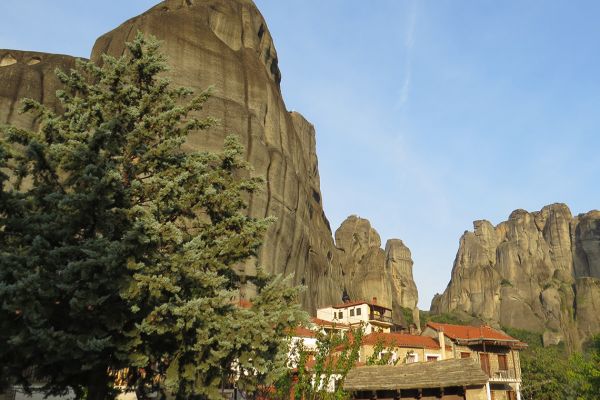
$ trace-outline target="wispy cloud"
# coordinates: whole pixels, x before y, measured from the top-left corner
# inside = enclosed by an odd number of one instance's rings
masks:
[[[412,52],[415,42],[415,36],[418,12],[417,7],[417,1],[413,0],[410,4],[410,8],[406,34],[404,43],[405,49],[404,77],[400,91],[399,102],[398,100],[397,108],[402,108],[408,101],[411,87],[412,75]]]

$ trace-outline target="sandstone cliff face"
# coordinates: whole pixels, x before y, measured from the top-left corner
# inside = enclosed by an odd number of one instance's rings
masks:
[[[54,95],[60,84],[53,71],[57,68],[67,70],[75,66],[75,58],[69,56],[12,50],[0,50],[0,123],[8,123],[30,129],[35,124],[30,115],[19,113],[20,106],[19,101],[24,97],[28,97],[56,108],[57,100]]]
[[[465,232],[460,241],[460,245],[453,267],[451,281],[443,294],[434,297],[431,308],[432,313],[454,312],[466,313],[501,326],[519,328],[543,333],[547,342],[565,341],[575,346],[594,333],[600,332],[599,314],[600,252],[600,213],[596,210],[574,218],[565,204],[554,204],[532,213],[522,210],[513,211],[506,222],[501,223],[495,227],[487,221],[474,221],[474,232]]]
[[[414,310],[413,317],[418,324],[418,312],[417,308],[418,296],[417,289],[413,279],[412,270],[413,263],[409,250],[400,239],[391,239],[387,241],[384,251],[381,247],[381,239],[376,230],[372,228],[368,220],[353,216],[349,216],[341,225],[335,233],[336,246],[341,253],[339,257],[341,263],[344,286],[351,298],[369,300],[376,296],[378,304],[392,308],[395,322],[403,325],[407,324],[401,311],[401,307]]]
[[[262,16],[251,0],[166,0],[142,14],[130,20],[96,40],[91,59],[98,62],[102,53],[120,56],[125,50],[124,43],[133,39],[138,30],[155,36],[162,41],[162,50],[168,58],[171,68],[168,74],[176,86],[192,87],[197,93],[212,85],[213,96],[205,109],[206,113],[220,120],[220,124],[210,132],[192,135],[186,144],[188,150],[219,150],[226,134],[234,133],[240,136],[246,148],[248,160],[267,183],[265,190],[249,199],[249,213],[254,216],[276,216],[278,221],[270,227],[259,257],[260,264],[273,273],[294,274],[295,283],[307,285],[302,304],[311,312],[318,306],[340,303],[345,284],[357,299],[379,297],[391,304],[416,305],[416,288],[412,279],[412,263],[408,249],[398,244],[390,245],[390,252],[381,251],[377,232],[377,251],[368,250],[374,243],[361,244],[354,259],[335,246],[329,224],[324,214],[321,197],[314,127],[299,114],[287,111],[279,87],[281,75],[277,65],[277,55],[270,33]],[[0,123],[7,122],[31,129],[35,122],[14,112],[18,98],[30,97],[56,107],[54,93],[58,85],[53,73],[56,67],[67,69],[74,65],[74,57],[7,50],[0,50]],[[252,275],[255,271],[254,262],[240,267],[240,274]],[[395,267],[391,278],[387,279],[388,264]],[[250,288],[245,296],[252,297]]]
[[[392,309],[397,310],[401,307],[413,310],[412,317],[417,327],[420,327],[419,318],[419,314],[417,305],[418,301],[418,291],[413,276],[413,262],[410,250],[400,239],[389,239],[386,243],[385,249],[386,261],[386,267],[391,285],[392,303]],[[392,315],[397,318],[397,312]]]

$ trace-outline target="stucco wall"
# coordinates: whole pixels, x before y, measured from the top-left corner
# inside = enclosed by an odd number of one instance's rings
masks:
[[[398,364],[404,363],[404,359],[405,360],[408,353],[411,352],[417,356],[417,362],[422,362],[426,361],[426,355],[434,355],[441,356],[441,349],[430,349],[403,347],[396,347],[391,349],[394,353],[395,352],[398,359]],[[374,345],[364,345],[361,347],[360,358],[360,362],[365,362],[374,352]],[[384,350],[391,350],[386,347],[384,347]]]
[[[483,387],[472,388],[468,388],[466,391],[466,400],[487,400],[487,394],[485,386],[481,386]]]

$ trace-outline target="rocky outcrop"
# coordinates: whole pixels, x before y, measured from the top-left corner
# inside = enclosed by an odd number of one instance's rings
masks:
[[[226,134],[237,133],[245,145],[248,159],[258,174],[266,178],[266,189],[249,199],[249,213],[256,217],[275,216],[278,220],[270,227],[258,261],[270,272],[294,275],[295,283],[308,286],[303,298],[303,305],[311,312],[317,307],[340,302],[345,284],[357,298],[380,297],[391,304],[416,304],[416,288],[412,280],[410,252],[397,244],[391,245],[388,254],[381,249],[377,233],[377,251],[369,251],[372,242],[358,247],[354,258],[335,247],[331,230],[322,206],[314,127],[298,113],[287,111],[280,92],[280,74],[277,55],[270,33],[262,16],[251,0],[166,0],[101,37],[95,43],[91,58],[99,62],[103,53],[119,56],[125,52],[125,42],[132,40],[138,31],[153,35],[163,42],[161,49],[166,55],[171,68],[168,75],[175,85],[190,87],[197,92],[213,86],[213,96],[205,108],[206,113],[218,119],[221,123],[209,132],[192,135],[186,143],[187,150],[219,150]],[[30,129],[36,122],[15,113],[17,99],[24,97],[34,98],[53,107],[58,106],[54,94],[58,86],[53,70],[57,67],[67,69],[73,66],[75,58],[48,54],[1,50],[0,55],[0,123],[9,122]],[[239,274],[251,275],[255,273],[254,262],[239,267]],[[245,296],[252,297],[252,289],[248,287]],[[390,275],[382,274],[391,269],[395,271]]]
[[[418,291],[413,276],[413,262],[410,250],[400,239],[391,239],[386,242],[385,250],[386,260],[386,269],[389,275],[389,281],[391,285],[392,307],[393,310],[399,310],[400,307],[407,308],[412,310],[412,318],[416,326],[420,326],[418,305]],[[397,312],[393,315],[397,317]]]
[[[592,336],[600,332],[600,279],[587,277],[577,279],[575,290],[576,294],[575,305],[576,303],[576,319],[578,331],[582,337],[587,338]]]
[[[188,138],[187,147],[191,150],[219,149],[227,133],[237,133],[245,145],[248,159],[258,174],[264,176],[267,182],[265,190],[249,199],[249,214],[259,217],[274,216],[278,219],[270,228],[267,240],[261,251],[260,262],[270,272],[294,274],[296,283],[305,283],[308,288],[303,301],[307,309],[314,310],[316,306],[337,301],[342,294],[340,270],[333,257],[333,242],[328,222],[323,213],[316,153],[314,127],[299,114],[287,111],[280,92],[280,76],[277,54],[270,34],[262,15],[250,0],[210,0],[202,1],[166,0],[96,40],[91,59],[98,62],[102,53],[120,56],[125,50],[125,42],[132,40],[138,30],[153,35],[162,41],[161,51],[166,54],[171,68],[169,75],[175,85],[190,87],[198,92],[212,85],[214,94],[204,111],[220,121],[220,125],[208,133],[197,133]],[[240,272],[249,275],[254,274],[254,267],[250,264],[241,268]]]
[[[8,123],[29,129],[33,127],[34,122],[30,114],[21,114],[19,100],[25,97],[31,98],[55,108],[58,103],[54,93],[61,86],[54,72],[57,67],[66,70],[74,67],[76,58],[70,56],[13,50],[0,50],[0,123]]]
[[[371,300],[375,296],[378,303],[391,308],[392,302],[391,287],[386,267],[385,253],[381,248],[381,240],[379,234],[371,226],[368,220],[353,216],[349,216],[335,232],[336,247],[341,251],[340,258],[345,285],[351,299]]]
[[[592,334],[600,332],[599,284],[600,280],[600,213],[596,210],[574,218],[565,204],[555,204],[544,207],[540,212],[514,211],[507,220],[494,227],[489,221],[474,221],[474,232],[465,232],[460,241],[460,245],[453,267],[451,281],[443,294],[434,296],[431,308],[432,313],[456,312],[469,314],[500,326],[518,328],[543,333],[547,342],[565,341],[575,346]]]
[[[400,239],[391,239],[386,242],[385,250],[381,248],[381,239],[376,230],[372,228],[368,220],[354,216],[350,216],[341,225],[335,233],[336,246],[341,253],[339,257],[342,267],[342,272],[344,285],[352,299],[362,299],[369,300],[375,297],[379,304],[392,308],[394,322],[406,326],[407,322],[400,308],[407,308],[413,311],[413,319],[418,322],[418,311],[417,307],[418,297],[417,289],[413,279],[412,270],[413,263],[409,250]]]

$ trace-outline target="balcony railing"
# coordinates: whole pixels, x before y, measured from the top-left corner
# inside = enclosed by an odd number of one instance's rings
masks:
[[[370,315],[369,319],[372,320],[392,324],[392,317],[388,315],[383,315],[371,312]]]
[[[495,370],[497,371],[492,371],[490,375],[490,381],[501,382],[512,382],[518,379],[517,378],[515,372],[516,371],[510,370]]]

